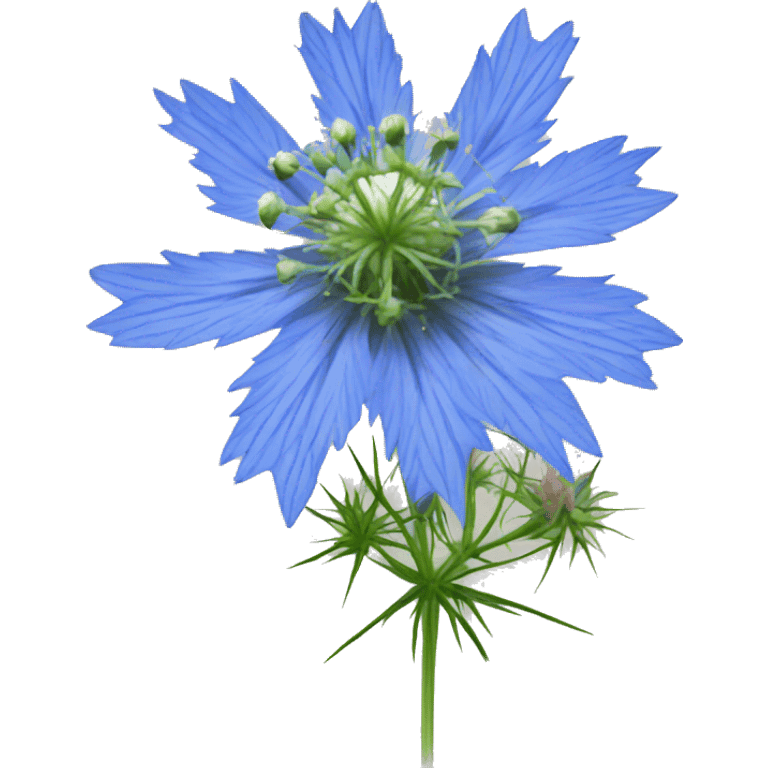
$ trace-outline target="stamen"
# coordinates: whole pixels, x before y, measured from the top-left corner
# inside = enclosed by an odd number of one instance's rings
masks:
[[[447,203],[443,195],[446,189],[462,189],[462,185],[452,173],[444,171],[443,156],[459,146],[459,134],[446,125],[440,133],[429,134],[436,140],[428,157],[415,164],[406,159],[407,120],[399,114],[385,116],[378,129],[383,141],[377,140],[375,127],[368,126],[369,142],[356,147],[356,128],[345,119],[335,119],[329,134],[335,145],[326,145],[324,152],[309,144],[304,151],[318,173],[305,166],[291,153],[279,152],[269,163],[279,180],[285,180],[300,170],[322,182],[322,194],[313,193],[307,207],[288,206],[276,193],[266,193],[259,201],[259,217],[271,229],[281,212],[299,217],[303,226],[319,234],[304,250],[316,250],[326,258],[327,264],[308,264],[292,259],[281,259],[277,264],[278,278],[286,284],[303,272],[324,273],[327,286],[324,296],[331,296],[331,285],[346,292],[344,300],[360,304],[363,316],[372,308],[380,325],[387,326],[399,321],[407,311],[415,311],[426,330],[425,301],[452,299],[458,292],[458,270],[474,264],[462,264],[459,240],[466,229],[479,229],[485,237],[513,232],[521,221],[516,209],[509,207],[491,207],[475,220],[458,220],[457,213],[495,190],[489,187],[463,201]]]

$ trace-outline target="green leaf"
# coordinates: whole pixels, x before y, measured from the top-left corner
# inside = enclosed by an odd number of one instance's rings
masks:
[[[436,598],[448,615],[458,621],[464,630],[472,640],[481,655],[486,662],[490,659],[475,632],[463,616],[453,608],[445,597],[438,591],[436,594]]]
[[[358,551],[355,556],[355,560],[352,572],[351,573],[347,589],[345,595],[342,607],[344,607],[347,598],[353,582],[358,572],[365,555],[360,551]]]
[[[327,554],[334,551],[338,549],[340,545],[337,544],[333,546],[314,556],[288,567],[288,569],[291,569],[307,563],[312,562],[321,558]]]
[[[423,591],[421,587],[413,586],[384,611],[381,612],[373,621],[369,621],[362,629],[340,645],[322,664],[326,664],[372,629],[380,622],[385,622],[406,606],[411,604]]]

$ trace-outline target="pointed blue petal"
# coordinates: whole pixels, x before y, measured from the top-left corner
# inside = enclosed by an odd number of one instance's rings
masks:
[[[467,464],[473,447],[492,451],[492,446],[473,406],[465,409],[463,389],[465,380],[477,375],[468,358],[459,351],[451,358],[441,346],[444,334],[440,328],[430,326],[429,335],[422,331],[420,322],[409,314],[397,325],[383,330],[375,327],[371,330],[380,336],[371,379],[374,388],[366,403],[371,424],[380,414],[385,437],[385,448],[389,459],[396,448],[403,478],[411,498],[419,498],[435,491],[449,503],[463,524],[465,517],[465,483]]]
[[[479,264],[476,269],[465,269],[462,273],[460,300],[446,305],[445,312],[448,316],[471,317],[473,326],[483,330],[484,343],[491,345],[494,337],[497,341],[492,354],[512,362],[526,372],[551,378],[567,376],[602,382],[608,377],[639,387],[654,388],[650,369],[641,357],[643,352],[679,345],[683,340],[665,325],[635,307],[647,298],[644,294],[619,286],[605,284],[609,277],[571,277],[556,275],[557,267],[529,267],[501,262]],[[509,348],[502,354],[504,344]]]
[[[370,361],[366,319],[360,316],[359,308],[342,302],[317,304],[285,326],[268,348],[257,357],[250,369],[229,387],[231,391],[247,387],[251,390],[232,415],[240,417],[223,451],[221,464],[242,456],[234,481],[239,483],[267,470],[272,471],[284,519],[289,527],[293,525],[315,488],[319,471],[331,445],[342,448],[349,432],[359,420],[368,388]]]
[[[445,314],[424,333],[417,323],[405,345],[411,352],[401,357],[398,372],[403,375],[417,370],[419,386],[406,379],[399,388],[391,388],[382,383],[368,404],[372,420],[379,411],[390,451],[396,446],[406,485],[413,497],[434,491],[446,499],[463,523],[464,517],[464,483],[467,461],[472,448],[491,450],[484,424],[504,430],[541,455],[562,474],[569,477],[570,471],[562,440],[566,435],[576,444],[587,442],[593,450],[597,442],[580,440],[578,428],[562,429],[562,422],[579,422],[580,412],[560,413],[562,406],[552,402],[552,393],[524,368],[517,368],[514,381],[510,381],[505,369],[511,364],[503,359],[496,361],[483,349],[485,334],[473,331],[474,319],[460,312],[457,320]],[[391,380],[396,371],[389,369],[387,381]],[[411,392],[407,401],[400,392]],[[372,381],[381,381],[377,375]]]
[[[355,126],[359,137],[368,137],[367,126],[372,125],[377,128],[385,116],[396,113],[403,115],[413,130],[412,83],[400,84],[402,59],[395,51],[394,42],[386,27],[381,10],[377,3],[367,3],[351,30],[337,9],[334,14],[333,33],[306,12],[299,17],[303,44],[299,49],[320,93],[320,98],[312,97],[318,109],[321,122],[328,129],[336,118],[343,118]]]
[[[169,264],[118,264],[102,265],[91,270],[91,276],[97,284],[121,300],[123,304],[90,324],[89,329],[113,336],[112,345],[128,347],[156,347],[175,349],[217,339],[217,346],[233,343],[281,326],[295,313],[299,313],[322,292],[323,286],[317,277],[308,274],[298,278],[290,285],[284,285],[277,280],[276,265],[279,256],[304,258],[301,247],[277,251],[270,249],[263,253],[237,251],[233,253],[205,253],[193,256],[165,251],[163,255]]]
[[[499,194],[520,213],[521,223],[515,232],[507,236],[492,251],[485,253],[487,257],[537,251],[551,248],[579,246],[613,241],[613,235],[646,220],[668,206],[678,196],[672,193],[637,187],[640,177],[634,172],[660,149],[646,148],[620,153],[626,137],[620,136],[599,141],[569,153],[563,152],[541,167],[534,163],[507,174],[497,188]]]
[[[299,146],[274,118],[237,81],[231,80],[234,104],[189,81],[180,81],[185,100],[181,101],[155,89],[155,94],[161,106],[174,120],[163,127],[170,135],[200,150],[190,164],[212,178],[215,186],[200,185],[200,190],[215,202],[210,209],[249,223],[259,223],[257,201],[266,191],[275,191],[291,205],[305,205],[313,191],[319,191],[322,185],[301,171],[286,181],[279,181],[268,167],[269,159],[279,151],[295,151]],[[281,215],[274,228],[285,230],[295,225],[300,221],[294,216]],[[291,231],[300,236],[312,236],[311,232],[302,226]],[[310,161],[300,153],[299,160],[307,169],[312,167]]]
[[[554,122],[545,120],[570,79],[559,77],[576,43],[571,22],[563,24],[544,41],[538,42],[531,36],[526,13],[523,9],[510,22],[490,56],[481,48],[468,78],[453,108],[446,116],[449,125],[458,129],[461,137],[459,146],[446,165],[465,185],[464,195],[469,195],[488,185],[487,173],[498,183],[504,174],[545,146],[540,139]]]

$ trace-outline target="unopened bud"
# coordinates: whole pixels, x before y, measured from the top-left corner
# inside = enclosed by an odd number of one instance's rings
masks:
[[[274,172],[278,179],[282,181],[292,177],[300,169],[300,164],[297,158],[292,154],[287,152],[279,151],[276,156],[270,159],[269,166]]]

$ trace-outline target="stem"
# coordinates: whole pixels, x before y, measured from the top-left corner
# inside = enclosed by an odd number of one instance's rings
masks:
[[[429,597],[422,615],[422,625],[423,641],[422,645],[421,734],[421,748],[422,768],[434,768],[434,704],[436,653],[439,615],[439,605],[435,597]]]

